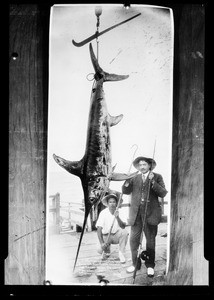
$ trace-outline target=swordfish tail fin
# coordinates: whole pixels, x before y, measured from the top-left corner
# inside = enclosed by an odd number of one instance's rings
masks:
[[[86,209],[85,214],[85,215],[82,229],[78,245],[78,247],[75,260],[74,264],[73,271],[74,272],[76,265],[77,261],[80,248],[83,236],[85,229],[87,221],[87,220],[90,210],[88,212]]]
[[[107,81],[118,81],[126,79],[130,76],[128,75],[122,75],[110,74],[106,72],[100,67],[96,57],[95,56],[92,46],[91,42],[89,45],[89,47],[91,59],[95,72],[95,80],[97,81],[101,79],[102,77],[104,82]]]

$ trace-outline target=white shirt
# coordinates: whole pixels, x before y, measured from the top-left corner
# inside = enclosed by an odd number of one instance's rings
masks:
[[[120,227],[114,215],[111,214],[108,207],[104,209],[100,212],[98,219],[96,223],[96,227],[102,227],[102,233],[104,234],[108,234],[112,225],[114,219],[115,219],[113,227],[111,233],[113,234],[117,232],[120,228]],[[121,220],[120,213],[120,208],[119,210],[119,216]]]
[[[150,172],[149,170],[147,173],[141,173],[139,170],[139,174],[142,174],[142,180],[143,178],[143,174],[145,176],[145,180],[146,180],[148,175]]]

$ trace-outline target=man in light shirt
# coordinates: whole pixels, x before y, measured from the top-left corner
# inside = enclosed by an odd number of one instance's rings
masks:
[[[164,198],[167,193],[163,179],[161,175],[156,173],[152,172],[156,165],[156,162],[151,158],[140,156],[133,161],[133,166],[139,171],[137,175],[130,179],[126,180],[122,188],[122,192],[125,194],[131,194],[128,224],[131,226],[130,237],[130,245],[132,257],[132,266],[126,269],[128,273],[134,272],[136,266],[138,271],[141,267],[141,259],[137,260],[137,255],[142,231],[144,232],[146,240],[146,251],[143,251],[141,257],[145,261],[145,265],[147,269],[147,276],[154,276],[155,258],[155,242],[159,224],[161,220],[161,207],[158,200],[158,197]]]
[[[126,222],[120,219],[119,213],[119,209],[116,209],[118,201],[121,193],[115,192],[109,194],[102,199],[102,203],[107,207],[101,211],[98,218],[96,225],[97,229],[97,233],[100,244],[100,248],[98,249],[98,253],[102,254],[104,252],[105,257],[110,255],[110,244],[119,244],[119,258],[121,263],[125,263],[126,259],[125,258],[125,248],[127,243],[128,237],[128,233],[126,229],[125,230]],[[110,229],[111,232],[109,236]],[[113,223],[113,228],[112,226]]]

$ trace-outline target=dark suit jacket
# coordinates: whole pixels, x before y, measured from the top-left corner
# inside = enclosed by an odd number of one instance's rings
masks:
[[[142,198],[147,199],[148,195],[149,183],[148,175],[144,184],[143,182],[141,173],[125,182],[130,184],[127,187],[123,184],[122,190],[124,194],[131,194],[131,200],[129,212],[129,218],[128,222],[130,226],[134,225]],[[147,215],[146,213],[147,222],[152,225],[158,225],[161,220],[161,207],[159,203],[158,197],[164,198],[167,193],[163,179],[161,175],[153,172],[154,176],[154,184],[151,184],[149,196],[148,200],[149,200],[147,208]],[[145,201],[144,203],[143,205],[145,205]]]

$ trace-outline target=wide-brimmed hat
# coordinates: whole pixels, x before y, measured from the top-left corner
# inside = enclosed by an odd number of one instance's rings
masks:
[[[137,169],[138,169],[138,165],[139,161],[143,160],[144,161],[145,161],[149,164],[151,165],[151,170],[152,170],[156,167],[156,163],[154,159],[141,156],[137,157],[133,162],[133,166]]]
[[[103,204],[103,205],[108,206],[108,200],[111,198],[115,198],[117,202],[117,204],[120,198],[121,193],[113,190],[109,190],[108,194],[101,200]],[[123,201],[123,200],[122,198],[120,201],[120,205]]]

